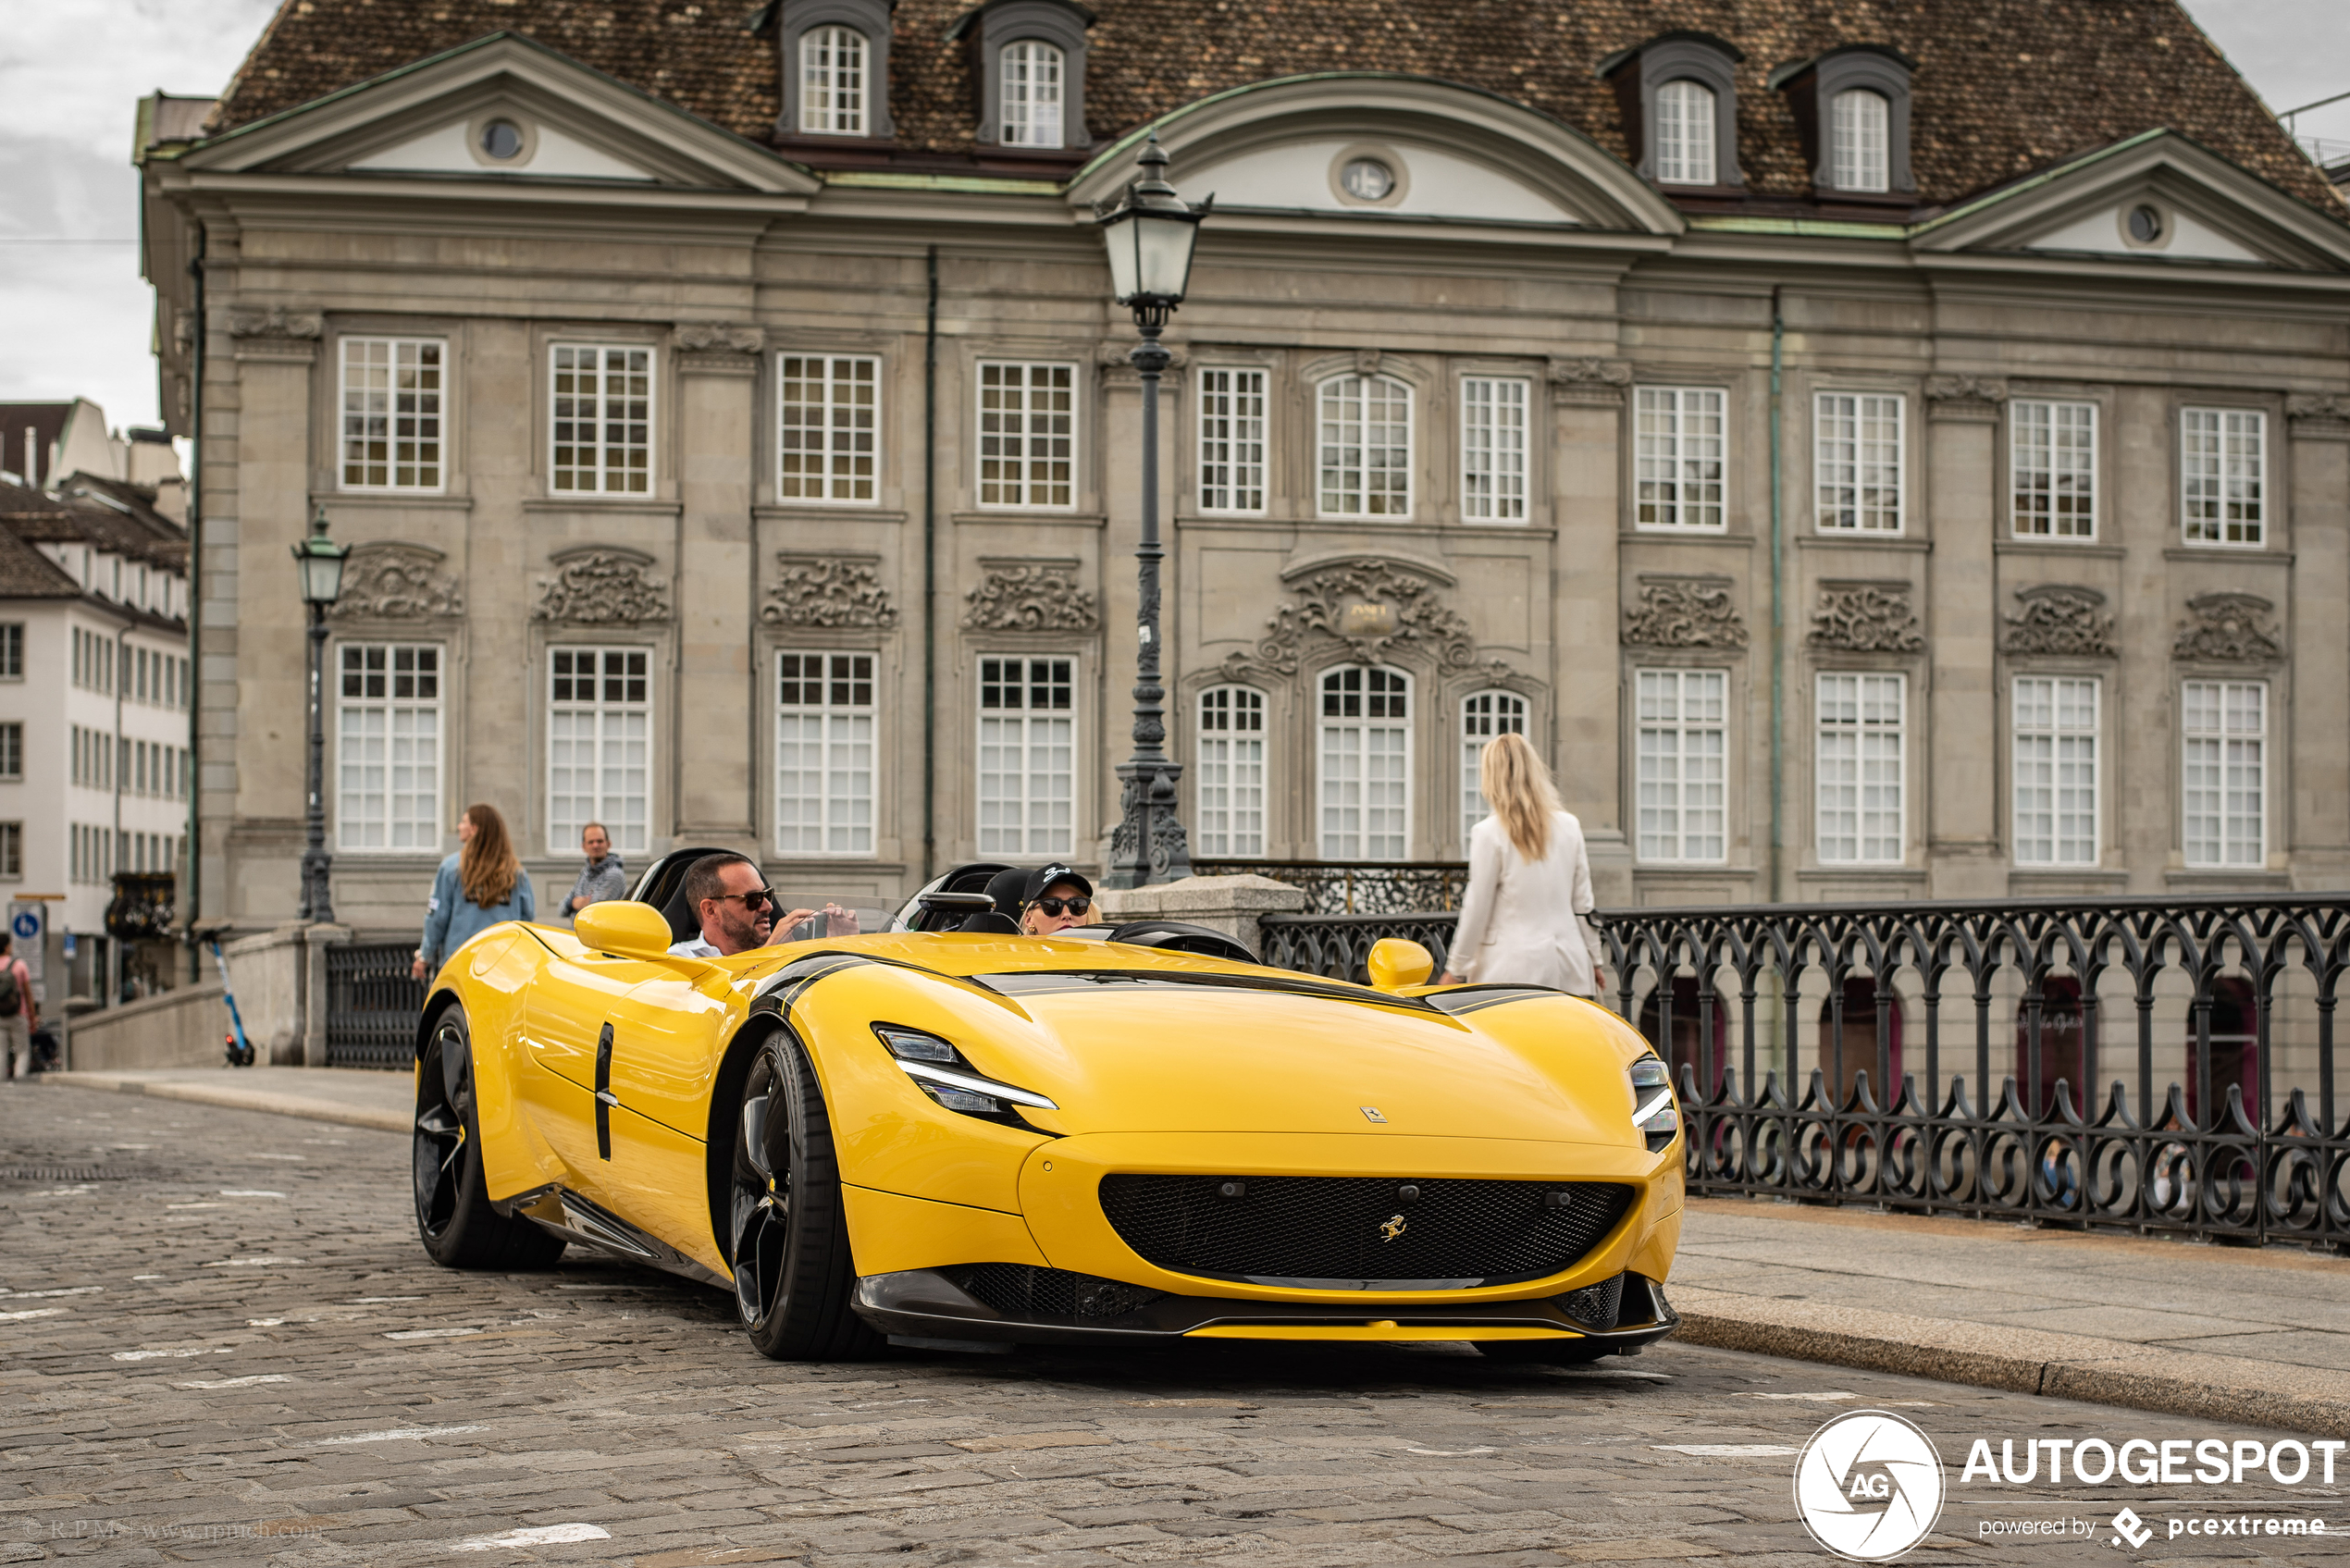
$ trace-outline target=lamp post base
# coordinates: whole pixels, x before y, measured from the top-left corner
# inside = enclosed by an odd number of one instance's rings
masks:
[[[1121,782],[1121,818],[1112,835],[1109,862],[1102,883],[1107,889],[1129,889],[1171,882],[1192,876],[1186,831],[1177,812],[1177,783],[1183,769],[1173,761],[1135,759],[1118,765],[1116,771]]]

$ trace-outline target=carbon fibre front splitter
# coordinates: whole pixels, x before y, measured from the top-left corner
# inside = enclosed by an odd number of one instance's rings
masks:
[[[1559,1298],[1442,1304],[1258,1301],[1215,1297],[1165,1295],[1117,1316],[1009,1316],[976,1299],[938,1270],[915,1270],[860,1278],[852,1301],[858,1314],[893,1340],[935,1348],[978,1348],[1017,1344],[1100,1345],[1165,1343],[1208,1328],[1220,1337],[1243,1337],[1251,1327],[1280,1330],[1282,1338],[1305,1338],[1317,1327],[1340,1330],[1332,1339],[1361,1339],[1367,1327],[1400,1339],[1536,1339],[1556,1334],[1595,1341],[1618,1353],[1632,1353],[1674,1331],[1679,1321],[1656,1282],[1627,1273],[1616,1327],[1599,1330],[1567,1315]]]

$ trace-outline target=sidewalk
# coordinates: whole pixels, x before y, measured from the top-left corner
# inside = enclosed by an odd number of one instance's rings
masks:
[[[1690,1342],[1985,1387],[2350,1438],[2350,1260],[2284,1247],[2246,1249],[1956,1218],[1720,1199],[1689,1201],[1670,1292]],[[51,1086],[140,1093],[406,1132],[413,1117],[413,1080],[402,1072],[258,1068],[43,1075]]]

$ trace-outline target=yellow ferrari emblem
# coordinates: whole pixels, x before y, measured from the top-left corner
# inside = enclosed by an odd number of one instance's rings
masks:
[[[1392,1216],[1380,1226],[1382,1242],[1391,1242],[1404,1233],[1408,1228],[1404,1216],[1399,1214]]]

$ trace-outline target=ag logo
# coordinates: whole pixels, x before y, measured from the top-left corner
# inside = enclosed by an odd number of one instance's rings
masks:
[[[1817,1429],[1798,1457],[1793,1493],[1799,1513],[1817,1542],[1836,1555],[1858,1562],[1886,1562],[1910,1550],[1931,1531],[1945,1500],[1945,1476],[1937,1452],[1923,1430],[1902,1417],[1877,1411],[1855,1411],[1839,1415]]]

